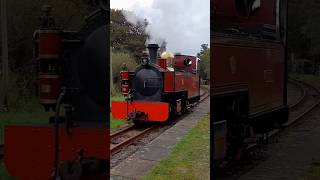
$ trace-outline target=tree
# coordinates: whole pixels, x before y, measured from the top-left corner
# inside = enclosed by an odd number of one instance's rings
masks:
[[[288,40],[289,52],[294,54],[299,59],[303,59],[307,58],[313,60],[315,65],[319,64],[320,50],[320,39],[319,32],[320,28],[319,19],[319,11],[320,3],[316,0],[303,1],[297,0],[291,0],[289,1],[288,30]]]
[[[208,44],[203,44],[202,43],[201,48],[199,53],[197,53],[197,57],[200,57],[202,55],[209,49]]]
[[[120,73],[124,64],[126,65],[127,70],[132,71],[136,68],[137,65],[132,56],[126,53],[111,53],[112,63],[112,75],[113,79],[110,79],[110,83],[113,83],[114,85],[114,89],[112,89],[112,91],[117,90],[115,91],[119,91],[120,83]]]
[[[128,16],[133,16],[135,15],[131,12],[120,10],[116,10],[112,9],[110,19],[111,28],[110,41],[111,47],[113,52],[117,52],[128,53],[132,55],[137,61],[141,55],[141,53],[145,48],[145,43],[149,36],[146,30],[148,23],[146,19],[142,20],[138,18],[135,23],[129,22],[126,18],[125,14]]]
[[[204,79],[208,79],[210,76],[210,47],[209,49],[208,44],[202,44],[201,47],[201,49],[197,56],[199,57],[201,61],[200,62],[199,73],[201,78]]]
[[[317,67],[320,62],[320,34],[319,36],[320,28],[319,20],[320,14],[319,12],[320,4],[318,1],[314,0],[309,0],[304,3],[302,8],[307,10],[305,14],[304,26],[301,28],[301,32],[304,38],[306,38],[309,42],[308,53],[314,58],[312,58],[314,62],[315,67]],[[316,68],[314,72],[318,72],[318,68]]]
[[[48,4],[52,6],[52,14],[56,19],[57,24],[64,29],[71,30],[79,30],[85,22],[84,17],[90,13],[90,9],[93,4],[88,1],[88,3],[84,0],[80,1],[72,0],[26,0],[22,1],[16,0],[7,1],[8,25],[8,35],[9,67],[9,93],[8,97],[9,105],[13,106],[18,105],[22,105],[27,102],[30,102],[30,98],[35,96],[35,86],[37,82],[35,68],[36,61],[33,56],[33,51],[34,43],[32,37],[35,30],[39,29],[40,24],[39,19],[43,5]]]

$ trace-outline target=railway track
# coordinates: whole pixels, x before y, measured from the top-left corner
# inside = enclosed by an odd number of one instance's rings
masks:
[[[281,129],[276,129],[272,131],[267,134],[268,138],[271,138],[279,133],[296,122],[301,119],[314,109],[316,107],[320,104],[320,90],[309,84],[295,79],[289,79],[289,83],[291,83],[295,85],[299,88],[301,92],[301,96],[294,103],[289,105],[289,118],[287,123],[283,124]],[[256,147],[259,144],[255,143],[251,143],[246,149],[249,150]]]
[[[210,94],[209,95],[210,91],[210,87],[208,86],[203,86],[201,87],[204,93],[200,95],[200,101],[198,102],[201,102],[208,98]]]
[[[123,129],[110,135],[111,142],[110,145],[110,151],[111,155],[113,155],[117,153],[123,149],[124,148],[130,145],[139,139],[146,135],[153,130],[157,128],[156,124],[152,126],[147,128],[136,128],[135,125],[130,125],[130,126]]]
[[[153,125],[149,127],[145,128],[136,128],[134,124],[124,128],[111,134],[110,137],[110,148],[111,156],[119,152],[126,147],[134,143],[138,140],[144,137],[149,133],[155,130],[161,126],[157,125]],[[203,92],[200,97],[200,100],[198,104],[200,103],[209,97],[209,87],[202,87]]]
[[[309,84],[302,81],[292,79],[292,83],[293,82],[297,84],[300,84],[300,86],[304,86],[304,90],[303,95],[298,101],[300,101],[298,103],[299,105],[302,104],[300,110],[296,110],[297,104],[290,106],[290,111],[289,120],[286,124],[282,125],[285,127],[284,128],[289,126],[301,119],[310,112],[316,107],[320,104],[320,90]]]
[[[301,92],[301,96],[294,102],[295,103],[289,104],[289,109],[292,109],[297,107],[306,97],[307,93],[306,89],[305,89],[300,85],[298,81],[293,79],[289,79],[289,83],[293,84],[294,85],[298,88],[299,88]]]

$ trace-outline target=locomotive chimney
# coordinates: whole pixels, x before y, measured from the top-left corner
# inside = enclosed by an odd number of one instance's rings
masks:
[[[150,59],[150,63],[156,63],[156,60],[158,55],[158,51],[159,47],[158,44],[148,44],[147,48],[148,48]]]

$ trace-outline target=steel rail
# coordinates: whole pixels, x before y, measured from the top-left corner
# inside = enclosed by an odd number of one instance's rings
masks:
[[[117,138],[115,137],[123,138],[124,140],[118,143],[113,142],[112,138],[111,140],[110,147],[110,151],[111,155],[113,155],[119,152],[124,148],[132,144],[143,137],[150,132],[157,128],[159,126],[154,125],[154,126],[149,127],[139,132],[136,132],[133,136],[123,137],[123,136],[127,135],[125,134],[131,131],[126,131],[118,133],[114,137],[113,139]]]
[[[295,79],[290,79],[291,83],[295,83],[295,85],[300,86],[301,89],[303,89],[302,91],[302,95],[296,102],[291,105],[289,105],[289,109],[295,108],[307,97],[306,93],[307,94],[306,88],[302,86],[306,86],[311,89],[312,89],[317,92],[318,97],[316,101],[312,105],[307,108],[301,113],[298,113],[300,114],[287,122],[288,123],[283,124],[281,129],[276,129],[268,133],[268,138],[271,138],[283,131],[286,128],[292,125],[303,118],[304,117],[308,114],[320,104],[320,90],[317,88],[305,82]],[[248,145],[246,149],[247,151],[257,146],[259,144],[257,143],[253,143],[249,145]]]

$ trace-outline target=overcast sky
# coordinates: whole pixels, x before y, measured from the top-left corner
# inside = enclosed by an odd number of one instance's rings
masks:
[[[150,24],[147,30],[154,39],[164,38],[167,42],[167,50],[173,52],[173,53],[178,52],[189,55],[196,55],[200,50],[200,45],[205,43],[209,45],[210,39],[210,0],[111,0],[110,3],[111,8],[122,9],[132,11],[140,18],[147,18]]]

